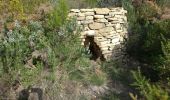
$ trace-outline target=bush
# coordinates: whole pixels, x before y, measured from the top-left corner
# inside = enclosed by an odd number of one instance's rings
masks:
[[[133,74],[135,81],[133,85],[134,86],[138,87],[136,88],[140,90],[141,95],[143,95],[146,100],[169,100],[170,97],[169,96],[167,91],[163,89],[159,86],[158,85],[154,85],[150,84],[148,80],[144,79],[146,78],[142,76],[140,72],[141,71],[136,72],[133,72]]]
[[[148,64],[148,66],[151,66],[151,69],[156,70],[159,78],[165,78],[169,77],[169,68],[167,65],[168,61],[169,61],[167,56],[169,56],[169,31],[170,31],[168,27],[170,27],[170,20],[159,20],[159,14],[160,10],[156,4],[151,6],[146,2],[145,2],[136,8],[133,6],[131,1],[129,0],[130,1],[123,4],[128,11],[129,29],[130,29],[129,34],[130,32],[127,48],[127,50],[130,55],[138,59],[140,62]]]
[[[42,68],[42,63],[44,62],[40,62],[36,64],[37,69],[29,71],[31,70],[25,67],[26,63],[27,65],[27,61],[31,56],[35,49],[36,50],[40,50],[44,49],[45,46],[47,46],[46,43],[47,42],[45,37],[44,36],[42,27],[41,23],[37,22],[30,22],[28,26],[20,26],[19,23],[14,23],[16,24],[16,28],[15,26],[14,30],[7,31],[9,30],[7,30],[0,34],[3,34],[3,36],[0,40],[0,62],[2,73],[1,73],[2,75],[6,73],[9,75],[12,75],[11,78],[16,78],[15,76],[19,74],[22,75],[21,82],[24,82],[24,84],[27,84],[27,82],[32,82],[33,80],[31,79],[36,77],[34,76],[39,73],[41,68]],[[14,73],[14,75],[10,74],[13,73]],[[41,67],[37,67],[40,66],[41,66]],[[31,73],[32,75],[29,74]]]
[[[59,1],[55,3],[55,5],[54,9],[51,13],[49,17],[48,23],[49,21],[49,26],[51,26],[54,30],[55,28],[59,29],[59,27],[63,25],[64,24],[65,24],[67,17],[69,10],[68,12],[69,9],[68,8],[67,1],[65,0],[59,0]]]

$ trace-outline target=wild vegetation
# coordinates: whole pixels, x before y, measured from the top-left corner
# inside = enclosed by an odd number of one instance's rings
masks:
[[[170,18],[163,19],[165,9],[169,9],[170,2],[167,0],[74,0],[28,0],[0,0],[0,80],[0,99],[4,100],[7,99],[12,99],[16,98],[20,100],[26,100],[28,99],[33,100],[37,97],[29,97],[21,92],[17,94],[17,91],[24,90],[28,93],[32,92],[34,90],[43,91],[43,95],[42,98],[46,100],[88,100],[92,99],[111,100],[170,100],[170,69],[169,65],[170,61],[169,54],[170,56]],[[128,12],[129,39],[127,41],[127,48],[128,58],[126,64],[118,61],[102,61],[98,62],[90,60],[91,54],[87,53],[86,48],[82,47],[79,37],[82,29],[77,24],[75,18],[69,19],[67,17],[70,8],[74,8],[109,7],[114,7],[117,6],[123,6]],[[44,4],[49,6],[43,6],[43,8],[39,13],[39,9]]]

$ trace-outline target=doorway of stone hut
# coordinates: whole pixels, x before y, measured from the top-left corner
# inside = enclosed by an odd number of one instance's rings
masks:
[[[105,60],[101,50],[99,46],[95,43],[94,38],[94,36],[86,36],[84,44],[85,48],[87,48],[91,55],[90,59],[92,60],[96,60],[94,61],[99,60],[104,61]]]

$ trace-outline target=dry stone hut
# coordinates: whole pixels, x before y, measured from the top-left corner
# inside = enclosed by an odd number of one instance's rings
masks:
[[[97,58],[102,57],[107,60],[112,59],[117,59],[123,56],[124,45],[123,44],[126,37],[127,39],[127,19],[126,15],[127,11],[120,7],[116,7],[118,8],[103,8],[85,9],[71,9],[70,14],[69,12],[69,17],[74,17],[77,19],[77,23],[81,26],[83,27],[83,31],[81,33],[82,44],[85,46],[89,46],[89,47],[93,54]]]

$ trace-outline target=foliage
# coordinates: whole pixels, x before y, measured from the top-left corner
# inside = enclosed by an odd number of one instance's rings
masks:
[[[56,4],[53,11],[52,12],[49,17],[49,25],[53,28],[59,28],[61,25],[65,24],[67,18],[68,12],[68,8],[67,1],[65,0],[59,0]]]
[[[0,61],[2,73],[7,73],[9,74],[13,72],[16,73],[21,72],[21,70],[25,72],[26,73],[21,73],[23,77],[24,79],[23,80],[23,81],[30,80],[27,82],[30,82],[31,75],[27,75],[31,72],[36,73],[32,71],[29,71],[29,69],[25,68],[24,67],[26,63],[26,59],[31,55],[34,50],[39,50],[43,49],[46,44],[45,42],[46,42],[45,38],[42,32],[43,32],[43,30],[41,24],[37,22],[30,22],[28,26],[21,27],[18,22],[17,24],[16,22],[16,26],[14,30],[10,30],[10,31],[7,30],[2,33],[0,33],[4,35],[0,43],[0,53],[1,51],[0,59],[1,59]],[[40,63],[36,65],[38,66],[42,63],[40,61]],[[34,73],[33,77],[35,75]],[[24,78],[24,77],[28,77],[26,78]]]
[[[143,95],[146,100],[169,100],[170,97],[169,97],[167,92],[165,92],[167,91],[161,88],[161,87],[157,85],[153,85],[149,83],[149,81],[145,79],[146,78],[142,76],[140,71],[138,72],[132,72],[134,77],[135,81],[133,85],[134,86],[138,87],[136,88],[139,89],[141,94]]]
[[[170,21],[168,20],[159,20],[160,13],[160,9],[156,6],[151,5],[151,7],[148,3],[144,3],[140,5],[140,6],[136,8],[133,6],[131,1],[129,0],[130,1],[123,4],[126,9],[127,9],[129,14],[128,14],[130,33],[131,34],[129,37],[127,49],[128,53],[132,56],[136,58],[140,61],[149,65],[152,66],[151,68],[159,72],[159,74],[158,72],[160,78],[164,78],[169,77],[169,67],[167,66],[168,60],[169,62],[167,55],[168,57],[169,53],[164,51],[169,51],[169,28],[166,27],[170,27]]]

